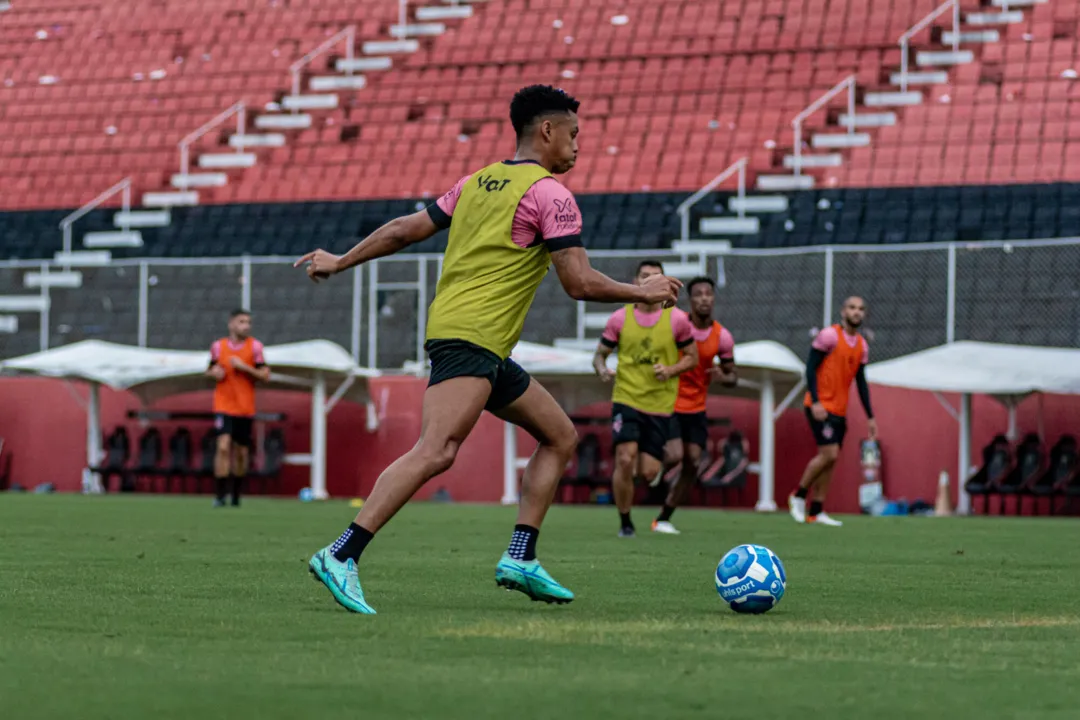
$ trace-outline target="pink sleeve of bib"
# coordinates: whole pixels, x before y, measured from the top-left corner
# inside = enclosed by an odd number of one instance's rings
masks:
[[[812,344],[813,348],[827,354],[831,352],[837,345],[839,341],[838,334],[835,327],[830,326],[821,330],[815,338]]]
[[[625,322],[625,308],[620,308],[613,313],[608,319],[602,334],[602,339],[606,341],[610,345],[617,345]]]
[[[720,334],[717,355],[721,360],[732,360],[734,357],[734,348],[735,344],[731,332],[726,328],[722,328]]]

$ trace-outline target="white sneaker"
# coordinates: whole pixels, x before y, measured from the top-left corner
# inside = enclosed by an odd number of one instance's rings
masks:
[[[788,500],[790,516],[798,523],[806,523],[806,500],[793,495],[790,495]]]
[[[822,511],[816,517],[809,518],[809,522],[822,525],[834,527],[840,527],[844,524],[840,521],[832,518],[826,512]]]
[[[656,533],[678,535],[680,533],[670,521],[664,521],[654,520],[651,527],[652,531]]]

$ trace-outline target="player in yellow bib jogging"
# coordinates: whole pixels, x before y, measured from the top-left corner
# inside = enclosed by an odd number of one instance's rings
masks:
[[[508,548],[496,566],[496,584],[544,602],[569,603],[574,594],[554,580],[535,559],[538,533],[560,479],[578,444],[574,425],[549,393],[509,357],[522,332],[524,320],[540,283],[552,263],[567,294],[578,300],[672,305],[682,282],[659,274],[637,284],[619,283],[591,268],[581,240],[581,217],[572,195],[552,176],[570,171],[577,158],[578,101],[559,89],[536,85],[521,89],[510,103],[510,117],[518,140],[514,159],[497,162],[461,179],[454,188],[425,210],[388,222],[341,257],[320,249],[308,253],[297,261],[316,282],[371,260],[390,255],[449,227],[449,238],[442,273],[429,314],[425,345],[432,363],[429,384],[424,396],[421,434],[416,446],[384,470],[354,521],[336,541],[314,554],[308,566],[312,574],[326,585],[337,602],[352,612],[375,613],[363,596],[356,564],[372,538],[428,480],[451,468],[459,448],[485,410],[528,431],[539,443],[524,472],[517,522]]]
[[[615,469],[613,475],[613,492],[620,517],[619,537],[633,537],[636,531],[630,516],[634,493],[634,477],[652,478],[662,471],[665,445],[668,441],[679,387],[678,375],[698,366],[698,354],[689,318],[684,312],[658,303],[641,302],[619,309],[609,318],[594,357],[594,368],[602,380],[614,382],[612,401],[612,427],[615,450]],[[643,285],[655,277],[664,277],[661,262],[647,259],[639,264],[635,277],[635,284]],[[614,374],[607,368],[606,358],[618,347],[618,364]]]

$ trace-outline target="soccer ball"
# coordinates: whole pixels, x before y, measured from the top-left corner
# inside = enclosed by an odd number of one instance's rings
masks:
[[[719,595],[735,612],[757,614],[764,613],[779,603],[784,594],[786,586],[786,575],[781,561],[771,550],[761,545],[744,544],[731,549],[718,564],[715,575],[716,588]]]

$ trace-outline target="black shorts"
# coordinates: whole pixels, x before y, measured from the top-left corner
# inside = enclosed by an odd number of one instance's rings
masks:
[[[428,387],[456,377],[484,377],[491,383],[492,391],[484,408],[491,413],[502,409],[522,396],[528,388],[531,381],[530,375],[511,359],[501,359],[495,353],[467,341],[434,339],[424,344],[432,365]]]
[[[646,414],[628,406],[618,403],[612,403],[612,414],[613,445],[631,442],[637,442],[639,452],[647,454],[660,461],[664,460],[664,447],[671,434],[672,420],[671,416]]]
[[[253,443],[253,417],[232,416],[218,413],[215,418],[215,425],[218,435],[228,435],[235,444],[246,447],[251,447]]]
[[[805,413],[818,446],[833,445],[842,445],[846,432],[846,418],[829,413],[825,421],[817,421],[813,416],[810,408],[805,408]]]
[[[681,439],[685,445],[690,444],[696,445],[704,449],[707,445],[708,435],[708,427],[706,411],[695,413],[682,413],[676,412],[672,417],[672,424],[671,439]]]

